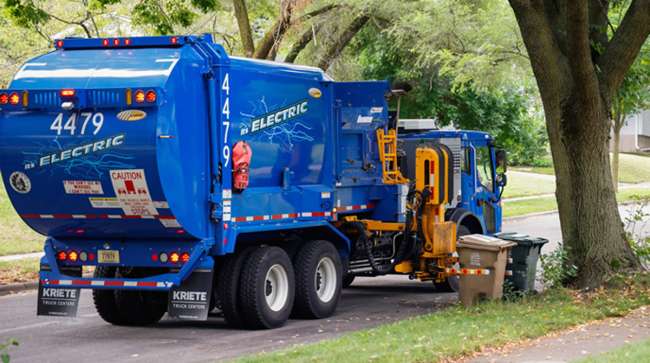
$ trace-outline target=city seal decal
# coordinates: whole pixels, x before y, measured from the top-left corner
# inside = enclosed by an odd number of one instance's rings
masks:
[[[21,172],[15,172],[10,175],[9,180],[12,189],[18,193],[23,194],[28,194],[31,190],[31,182],[27,175]]]
[[[289,106],[278,109],[254,118],[248,127],[242,128],[240,134],[243,135],[251,134],[283,124],[304,114],[308,111],[308,100],[303,100]]]
[[[143,119],[147,117],[147,113],[141,110],[133,109],[131,110],[125,110],[118,113],[116,117],[120,120],[129,122],[138,121]]]

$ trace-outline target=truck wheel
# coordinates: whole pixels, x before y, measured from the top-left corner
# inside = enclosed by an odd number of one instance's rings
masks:
[[[247,258],[253,250],[253,248],[248,248],[234,255],[228,256],[224,260],[223,264],[219,269],[216,285],[217,294],[225,320],[231,327],[240,328],[244,326],[242,318],[242,313],[238,298],[241,272],[244,264]]]
[[[343,279],[343,283],[342,284],[343,288],[347,288],[352,284],[355,279],[356,275],[346,274]]]
[[[332,315],[336,309],[340,296],[342,281],[342,268],[339,254],[335,247],[328,241],[309,241],[299,251],[294,262],[296,274],[296,298],[293,315],[302,318],[324,318]]]
[[[460,281],[460,277],[456,275],[457,276],[451,276],[447,278],[445,282],[436,283],[434,279],[433,283],[436,291],[441,292],[458,292],[459,288]],[[471,234],[471,232],[468,227],[463,225],[458,226],[457,237],[459,237]],[[453,266],[458,269],[461,267],[458,263]]]
[[[287,320],[291,312],[294,301],[294,270],[287,253],[279,247],[262,247],[253,251],[247,258],[241,275],[239,301],[242,309],[244,322],[247,327],[252,329],[273,328],[283,325]]]
[[[163,292],[145,291],[101,290],[93,290],[93,298],[96,309],[102,319],[112,324],[117,325],[137,326],[153,324],[159,321],[165,313],[167,309],[167,294]],[[131,277],[144,277],[139,275],[137,269],[132,269],[128,275],[123,275],[114,267],[97,267],[94,276],[98,278]]]
[[[115,290],[98,290],[96,289],[92,291],[93,300],[96,310],[102,319],[107,322],[114,325],[124,325],[126,322],[119,312],[115,298]],[[94,274],[94,278],[111,278],[115,277],[116,268],[112,267],[96,267]]]

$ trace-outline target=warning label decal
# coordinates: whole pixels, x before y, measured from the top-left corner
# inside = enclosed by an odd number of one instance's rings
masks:
[[[132,215],[152,216],[159,215],[155,207],[151,198],[147,184],[145,173],[143,169],[131,169],[129,170],[114,170],[110,171],[111,180],[118,201],[125,214]]]
[[[69,180],[64,180],[63,183],[66,194],[91,194],[100,195],[104,194],[102,186],[100,181]]]

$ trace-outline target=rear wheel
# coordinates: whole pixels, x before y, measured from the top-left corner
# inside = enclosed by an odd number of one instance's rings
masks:
[[[308,318],[324,318],[332,315],[336,309],[340,296],[342,281],[342,268],[339,254],[335,247],[328,241],[310,241],[300,249],[295,259],[296,283],[296,299],[294,309],[294,316]]]
[[[167,309],[167,292],[143,291],[111,290],[93,290],[93,297],[97,311],[104,320],[112,324],[121,325],[139,326],[152,324],[158,322],[163,316]],[[116,277],[121,278],[127,277],[132,278],[147,277],[143,270],[135,268],[122,268],[98,267],[95,272],[95,277],[106,278]]]
[[[453,276],[449,276],[445,281],[437,283],[434,279],[433,283],[436,291],[441,292],[458,292],[460,282],[460,278],[457,274]],[[463,225],[459,225],[457,232],[457,237],[459,237],[471,234],[471,231],[467,227]],[[453,267],[458,268],[459,270],[460,266],[457,262]]]
[[[234,255],[229,256],[225,258],[222,266],[220,267],[216,283],[216,289],[219,303],[226,322],[233,327],[240,328],[244,326],[241,308],[239,304],[239,288],[242,269],[247,258],[254,249],[250,248],[242,251]]]
[[[245,326],[252,329],[273,328],[283,325],[287,320],[293,307],[295,286],[293,266],[286,252],[278,247],[262,247],[253,251],[245,261],[240,280],[239,301],[242,309]]]

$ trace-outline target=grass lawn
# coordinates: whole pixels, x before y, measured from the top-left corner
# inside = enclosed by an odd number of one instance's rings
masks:
[[[619,182],[626,183],[633,183],[650,182],[650,157],[636,154],[620,154]],[[552,175],[554,174],[554,170],[552,166],[548,167],[513,167],[512,170]]]
[[[31,230],[18,216],[10,202],[7,195],[2,182],[0,182],[0,256],[6,255],[43,251],[43,242],[45,238]]]
[[[503,204],[503,217],[514,217],[529,214],[557,210],[557,206],[555,196],[548,196],[525,200],[511,201],[512,202],[504,201]],[[650,188],[632,188],[630,189],[624,189],[617,193],[617,199],[619,203],[632,201],[637,199],[646,200],[650,200]]]
[[[612,316],[621,316],[638,307],[650,304],[650,275],[646,274],[637,278],[634,282],[628,281],[628,286],[615,291],[603,290],[587,295],[580,295],[570,290],[552,290],[539,295],[530,296],[514,302],[488,302],[468,309],[459,305],[437,312],[366,330],[346,334],[339,338],[308,345],[298,346],[271,353],[255,355],[243,358],[239,362],[369,362],[434,362],[442,360],[451,360],[470,354],[488,346],[494,347],[529,338],[533,338],[590,321]]]
[[[555,193],[555,182],[546,176],[540,175],[539,176],[531,173],[525,174],[510,171],[507,176],[507,184],[504,191],[503,197],[508,198]]]
[[[615,350],[603,354],[590,357],[576,361],[576,363],[626,363],[647,362],[650,358],[650,339],[644,341],[631,344],[627,344]]]
[[[35,258],[33,259],[25,259],[14,261],[0,262],[0,285],[12,283],[27,282],[32,282],[38,280],[39,263],[40,259]]]

